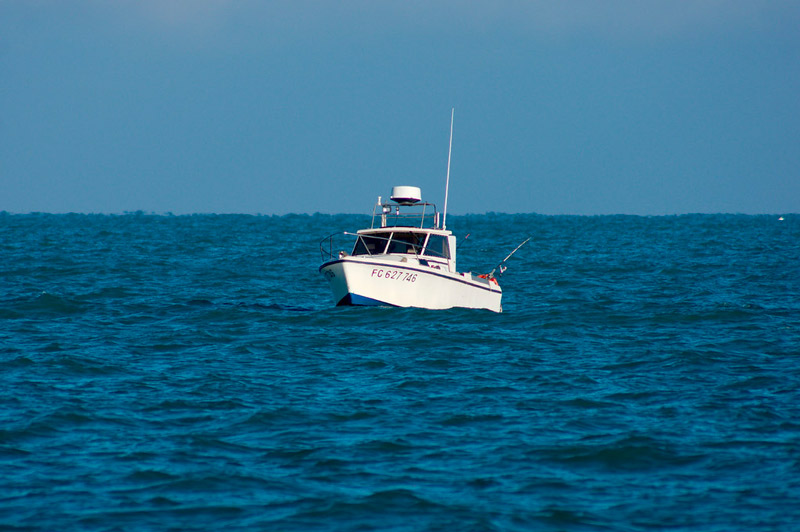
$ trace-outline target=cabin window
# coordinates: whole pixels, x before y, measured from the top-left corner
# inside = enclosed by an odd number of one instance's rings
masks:
[[[378,233],[380,234],[368,235],[362,235],[357,239],[352,255],[371,255],[384,253],[388,241],[391,233]]]
[[[425,233],[415,233],[395,232],[392,236],[387,252],[389,253],[418,254],[422,251],[426,235]]]
[[[442,235],[431,234],[426,248],[423,255],[445,258],[448,259],[450,258],[448,242],[446,236]]]

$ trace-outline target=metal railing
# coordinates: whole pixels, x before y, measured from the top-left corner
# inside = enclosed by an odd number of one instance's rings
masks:
[[[376,204],[373,209],[372,223],[370,228],[376,228],[376,219],[380,220],[380,225],[377,227],[414,227],[425,228],[426,221],[430,228],[438,228],[439,224],[439,214],[434,203],[425,203],[406,204],[388,203]]]
[[[338,242],[344,242],[346,237],[351,237],[360,238],[358,234],[347,232],[335,232],[323,238],[320,242],[320,248],[321,258],[323,262],[329,261],[339,257],[344,253],[350,253],[343,250],[344,244],[339,245]],[[354,246],[351,242],[349,249],[352,250]],[[334,253],[334,249],[338,250]],[[342,237],[338,239],[337,237]]]

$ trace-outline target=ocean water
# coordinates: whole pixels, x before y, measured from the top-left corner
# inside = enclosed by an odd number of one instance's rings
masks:
[[[369,221],[365,216],[0,215],[0,530],[62,531],[73,530],[488,531],[800,531],[800,216],[687,215],[670,217],[502,215],[450,216],[450,228],[467,238],[459,249],[459,270],[487,272],[528,235],[534,238],[512,258],[502,279],[504,312],[335,307],[319,268],[319,239],[336,230],[356,230]]]

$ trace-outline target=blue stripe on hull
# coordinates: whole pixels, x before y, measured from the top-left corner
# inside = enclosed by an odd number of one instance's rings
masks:
[[[378,300],[355,294],[349,293],[341,299],[337,304],[337,306],[395,306]]]

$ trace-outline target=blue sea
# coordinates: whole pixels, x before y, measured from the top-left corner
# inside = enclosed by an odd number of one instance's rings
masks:
[[[335,307],[326,281],[319,273],[319,240],[332,232],[362,228],[370,219],[360,215],[62,215],[1,213],[0,230],[0,531],[270,530],[283,531],[800,531],[800,215],[574,216],[484,214],[448,217],[448,226],[461,236],[459,270],[486,273],[529,235],[533,239],[512,257],[502,278],[504,312]]]

